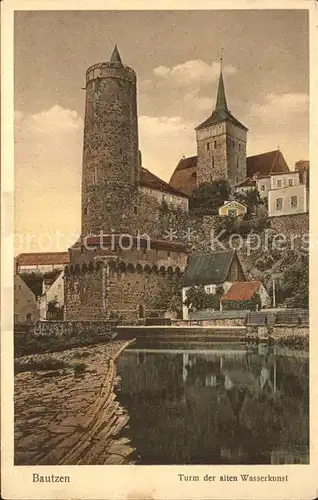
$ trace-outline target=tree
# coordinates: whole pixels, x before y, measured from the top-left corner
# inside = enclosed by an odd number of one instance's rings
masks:
[[[309,304],[309,259],[308,254],[300,256],[298,260],[291,266],[285,270],[279,292],[288,307],[301,307],[308,308]]]
[[[192,192],[192,194],[189,199],[189,209],[194,212],[198,215],[217,215],[219,207],[223,205],[225,201],[228,201],[230,196],[230,186],[228,182],[224,180],[220,180],[210,183],[204,183],[202,184]]]
[[[198,286],[193,286],[188,289],[186,293],[186,298],[184,303],[188,308],[192,308],[199,311],[209,309],[219,310],[220,306],[220,299],[223,293],[223,288],[219,286],[215,294],[206,293],[205,289],[203,285]]]
[[[244,193],[236,192],[234,194],[234,198],[239,202],[247,206],[247,209],[248,213],[254,213],[259,205],[263,205],[264,201],[260,196],[259,192],[255,187],[254,189],[250,189],[243,194]]]

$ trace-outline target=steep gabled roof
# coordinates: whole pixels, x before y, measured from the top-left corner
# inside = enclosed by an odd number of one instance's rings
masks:
[[[261,285],[260,281],[247,281],[243,282],[234,282],[228,291],[222,296],[221,301],[230,300],[238,301],[241,300],[248,300],[252,298],[254,294],[258,292]]]
[[[148,170],[142,167],[140,170],[140,185],[164,192],[170,193],[183,198],[189,198],[186,194],[179,190],[175,188],[158,177]]]
[[[185,169],[195,167],[197,166],[197,156],[192,156],[190,157],[185,157],[181,159],[180,159],[175,170],[176,171],[184,170]]]
[[[207,254],[190,256],[189,261],[184,274],[183,286],[201,285],[210,284],[220,284],[225,282],[229,272],[229,270],[235,254],[235,250],[230,250],[228,251],[212,252]]]
[[[276,150],[248,157],[247,160],[247,177],[253,178],[254,175],[261,176],[267,176],[273,173],[288,173],[289,169],[287,164],[280,150]]]
[[[197,156],[193,156],[186,158],[182,158],[179,162],[170,179],[169,184],[174,188],[180,190],[188,195],[190,195],[197,186]]]

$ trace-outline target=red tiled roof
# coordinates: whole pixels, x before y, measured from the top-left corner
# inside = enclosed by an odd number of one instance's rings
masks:
[[[236,187],[251,187],[256,186],[256,181],[249,178],[248,178],[243,181],[235,186]]]
[[[20,267],[23,266],[46,265],[50,265],[67,264],[69,263],[69,256],[68,252],[46,252],[44,253],[25,253],[19,254],[16,258],[16,265]]]
[[[161,179],[145,168],[141,168],[140,173],[140,185],[153,189],[174,194],[181,197],[188,198],[186,194],[179,190],[175,188]]]
[[[269,152],[251,156],[247,158],[247,177],[252,178],[254,175],[265,176],[269,175],[273,173],[285,173],[289,172],[288,166],[280,150],[275,150]]]
[[[230,300],[248,300],[253,297],[254,293],[258,292],[259,288],[260,288],[261,282],[257,281],[251,281],[247,282],[234,282],[229,290],[222,296],[221,301]]]

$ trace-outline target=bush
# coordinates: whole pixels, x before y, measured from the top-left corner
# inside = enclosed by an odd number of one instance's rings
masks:
[[[249,300],[225,300],[222,304],[222,309],[225,310],[247,310],[254,311],[261,308],[261,302],[260,298],[258,294],[254,294],[252,298]]]
[[[74,376],[78,376],[84,373],[86,370],[87,365],[84,363],[76,363],[78,364],[74,364]]]

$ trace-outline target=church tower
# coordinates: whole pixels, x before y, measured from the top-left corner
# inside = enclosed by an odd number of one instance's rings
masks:
[[[231,114],[227,106],[223,77],[222,66],[222,57],[221,64],[216,103],[215,108],[210,117],[207,119],[196,128],[197,148],[197,184],[208,183],[218,180],[227,180],[232,187],[246,178],[246,151],[247,133],[248,129]]]
[[[89,67],[86,73],[86,98],[84,132],[82,176],[82,236],[92,233],[97,234],[101,231],[107,234],[111,231],[127,233],[134,230],[137,213],[137,203],[139,179],[138,135],[137,116],[136,75],[133,69],[123,64],[116,45],[109,62],[102,62]]]

